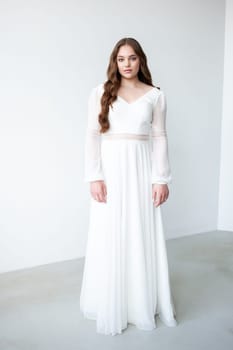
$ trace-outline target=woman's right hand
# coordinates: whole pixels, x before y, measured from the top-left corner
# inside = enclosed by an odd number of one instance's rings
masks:
[[[100,180],[96,181],[92,181],[90,184],[90,191],[93,198],[93,199],[98,201],[99,202],[106,202],[107,190],[106,186],[103,180]]]

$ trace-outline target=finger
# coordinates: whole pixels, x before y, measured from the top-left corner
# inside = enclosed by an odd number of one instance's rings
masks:
[[[157,201],[158,197],[158,192],[157,194],[156,189],[153,193],[153,197],[152,197],[154,202]]]
[[[91,192],[91,195],[94,200],[96,200],[96,193],[95,192]]]
[[[159,201],[159,199],[157,195],[156,198],[155,196],[153,200],[154,204],[154,205],[158,205],[157,204]]]
[[[165,196],[161,199],[161,203],[162,203],[166,202],[167,198]]]
[[[104,192],[102,191],[100,194],[100,200],[101,202],[105,202]]]
[[[153,187],[152,189],[152,197],[153,201],[156,194],[156,193],[155,191]]]
[[[155,201],[155,206],[158,207],[161,203],[161,198],[162,200],[161,195],[162,194],[157,194],[157,197]]]
[[[101,194],[97,193],[96,196],[95,196],[97,201],[100,202],[101,200],[100,195]]]
[[[102,188],[102,190],[99,194],[100,203],[101,202],[105,202],[105,198],[104,191]]]
[[[107,190],[106,186],[104,186],[103,193],[105,203],[106,202]]]
[[[152,195],[153,202],[154,201],[158,198],[158,193],[154,188]]]
[[[154,198],[154,203],[153,201],[154,206],[156,206],[160,203],[159,202],[158,198]]]

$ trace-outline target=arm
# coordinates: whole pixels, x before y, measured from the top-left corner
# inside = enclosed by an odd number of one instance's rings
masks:
[[[172,178],[170,166],[169,161],[168,144],[166,128],[166,117],[167,107],[166,98],[162,90],[160,93],[153,107],[152,126],[151,134],[152,138],[152,184],[167,184],[172,182]]]
[[[104,177],[101,164],[101,135],[99,130],[100,126],[98,120],[98,115],[100,111],[100,100],[98,92],[98,87],[94,87],[89,95],[88,104],[88,113],[86,133],[85,144],[85,163],[84,170],[85,168],[84,182],[89,182],[101,180],[104,180]]]

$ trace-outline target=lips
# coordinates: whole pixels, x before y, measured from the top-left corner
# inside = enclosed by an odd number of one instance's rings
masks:
[[[131,70],[124,70],[125,73],[133,71]]]

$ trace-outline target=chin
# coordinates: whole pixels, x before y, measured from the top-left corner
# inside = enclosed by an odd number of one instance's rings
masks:
[[[132,78],[136,76],[136,74],[132,73],[128,74],[122,73],[122,76],[125,78]]]

